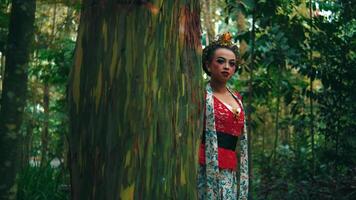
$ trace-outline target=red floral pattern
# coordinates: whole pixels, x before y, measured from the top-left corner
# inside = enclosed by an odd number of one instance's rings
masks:
[[[244,125],[244,113],[242,107],[238,101],[240,111],[237,118],[231,110],[229,110],[227,106],[217,98],[215,96],[213,97],[214,105],[215,127],[217,132],[221,132],[232,135],[236,136],[240,136],[243,131]],[[236,171],[238,162],[237,160],[235,151],[218,147],[218,162],[219,168],[224,169],[231,169]],[[205,155],[205,145],[201,143],[199,151],[199,163],[204,165],[206,156]],[[234,94],[240,99],[240,95],[237,93]],[[204,117],[204,127],[205,125],[205,119]],[[205,131],[205,126],[204,129]]]

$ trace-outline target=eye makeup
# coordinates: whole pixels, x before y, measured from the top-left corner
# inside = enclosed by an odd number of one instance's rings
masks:
[[[226,61],[226,59],[222,57],[217,57],[216,60],[216,62],[220,64],[224,64]],[[236,61],[233,59],[232,58],[229,62],[229,65],[233,67],[237,66],[236,65]]]
[[[231,61],[229,62],[230,66],[235,67],[236,66],[236,62],[235,61]]]
[[[221,57],[219,57],[215,60],[220,64],[221,64],[225,63],[225,59]]]

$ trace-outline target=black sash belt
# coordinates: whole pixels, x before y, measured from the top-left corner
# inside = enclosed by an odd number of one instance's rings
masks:
[[[222,132],[217,132],[218,146],[220,148],[228,149],[231,150],[235,151],[236,146],[237,142],[238,136],[236,136]],[[202,143],[205,144],[205,131],[203,131],[202,138]]]

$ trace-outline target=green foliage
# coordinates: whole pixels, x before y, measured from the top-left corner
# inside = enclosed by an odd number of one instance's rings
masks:
[[[30,70],[30,76],[34,76],[38,79],[43,82],[47,82],[55,85],[59,85],[63,87],[67,83],[67,79],[72,61],[73,53],[75,45],[75,41],[69,38],[65,38],[57,40],[55,44],[50,47],[52,48],[39,48],[37,51],[37,62]]]
[[[20,172],[18,179],[18,200],[64,200],[69,199],[70,194],[68,182],[69,178],[67,172],[68,171],[61,168],[53,168],[49,166],[44,168],[33,166],[28,166]]]
[[[5,51],[5,46],[7,39],[8,32],[9,18],[9,8],[8,10],[9,5],[9,1],[5,0],[2,0],[0,4],[0,52],[4,53]]]
[[[356,72],[355,40],[356,26],[355,15],[345,11],[356,11],[355,7],[344,2],[341,6],[346,10],[339,10],[336,17],[331,21],[321,18],[316,21],[315,25],[322,33],[315,36],[315,44],[322,47],[326,47],[330,46],[333,48],[318,48],[321,56],[316,59],[316,67],[321,71],[319,76],[324,87],[316,94],[320,107],[320,113],[323,123],[317,128],[325,138],[328,145],[326,148],[328,151],[324,153],[333,152],[331,159],[327,157],[323,156],[324,162],[333,163],[331,170],[335,176],[345,168],[354,168],[356,161],[355,157],[356,153],[356,138],[355,134],[356,128],[356,108],[355,104],[356,98],[355,92],[356,84],[355,80]],[[349,174],[350,172],[344,170],[344,173]],[[348,5],[348,8],[343,7]]]
[[[68,168],[55,169],[51,168],[49,163],[44,163],[40,167],[27,167],[30,160],[46,161],[50,162],[54,159],[59,159],[63,161],[63,166],[66,165],[68,147],[66,139],[66,135],[68,131],[68,120],[65,95],[69,71],[72,64],[73,53],[75,45],[75,40],[77,21],[77,15],[76,8],[70,7],[59,3],[55,4],[46,4],[46,2],[42,2],[37,5],[36,20],[36,42],[34,43],[31,63],[28,69],[29,74],[28,93],[27,103],[25,108],[24,121],[21,131],[22,136],[21,141],[21,166],[26,168],[20,173],[19,183],[21,183],[20,199],[28,199],[24,197],[32,199],[65,199],[69,196],[68,191],[62,191],[62,185],[68,185],[68,179],[63,177],[68,176]],[[44,111],[45,104],[44,99],[45,94],[44,90],[45,85],[48,85],[49,91],[49,112]],[[43,149],[43,141],[47,141],[47,149]],[[43,135],[45,128],[48,128],[48,136]],[[55,196],[49,196],[52,192]]]
[[[310,163],[310,155],[306,147],[295,149],[287,145],[280,145],[277,149],[275,160],[272,161],[266,154],[256,154],[255,159],[256,167],[255,165],[254,182],[255,186],[253,191],[255,199],[286,199],[290,200],[305,199],[356,199],[356,193],[353,189],[356,185],[355,179],[347,174],[356,172],[355,169],[347,169],[336,177],[331,175],[327,165],[320,162],[317,163],[317,175],[313,175]],[[318,154],[318,158],[323,156]]]
[[[40,150],[42,146],[41,141],[43,127],[42,125],[47,119],[49,123],[49,144],[50,148],[48,149],[49,159],[52,159],[58,157],[62,157],[65,151],[65,136],[68,130],[68,120],[66,108],[65,95],[67,80],[69,74],[69,70],[72,63],[73,52],[75,43],[72,39],[66,38],[60,39],[51,48],[43,49],[38,49],[38,53],[35,61],[29,70],[29,74],[32,78],[29,90],[35,93],[28,99],[26,121],[24,125],[24,131],[30,126],[32,126],[32,139],[31,156],[41,156]],[[39,87],[44,83],[50,84],[50,101],[49,108],[50,112],[48,116],[44,113],[42,101],[43,91],[38,91]],[[29,133],[24,132],[24,136]]]
[[[248,106],[252,116],[252,147],[254,163],[253,169],[255,177],[252,181],[254,190],[253,194],[256,199],[355,199],[355,192],[351,189],[355,187],[356,143],[356,125],[355,121],[356,115],[356,84],[355,80],[356,74],[355,37],[356,23],[355,19],[356,7],[348,1],[313,1],[312,9],[313,17],[310,17],[309,8],[310,1],[285,1],[281,0],[263,1],[255,1],[254,10],[242,9],[238,7],[240,1],[226,1],[228,14],[226,22],[233,20],[242,20],[236,18],[239,12],[244,14],[247,21],[255,20],[255,32],[251,32],[252,28],[249,22],[249,31],[242,34],[234,34],[239,41],[247,41],[250,45],[243,57],[243,70],[239,78],[234,84],[246,97],[251,91],[253,99]],[[329,11],[328,16],[321,15],[322,11]],[[250,80],[252,84],[252,88],[247,87]],[[248,73],[253,69],[253,77]],[[253,36],[255,34],[255,41],[252,42]]]
[[[67,148],[65,139],[68,129],[68,120],[66,108],[65,97],[66,86],[70,68],[72,64],[73,53],[75,46],[75,38],[77,22],[76,19],[76,8],[68,7],[64,4],[47,4],[43,2],[37,5],[36,22],[36,42],[34,45],[34,53],[29,70],[29,83],[28,88],[30,95],[27,101],[25,120],[23,127],[23,134],[25,138],[29,138],[29,156],[41,157],[43,152],[41,152],[44,126],[45,122],[48,121],[48,143],[49,147],[47,151],[49,161],[54,158],[61,158],[66,155]],[[49,87],[49,113],[45,113],[44,108],[44,93],[43,88],[46,83]],[[69,7],[74,5],[67,2]]]

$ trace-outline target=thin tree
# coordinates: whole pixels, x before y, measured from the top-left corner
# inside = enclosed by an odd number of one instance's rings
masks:
[[[48,75],[44,78],[43,83],[43,100],[44,116],[43,128],[41,138],[41,166],[46,166],[49,158],[49,149],[48,145],[50,141],[49,132],[49,128],[50,108],[49,109],[50,101],[50,79]],[[57,4],[58,3],[54,2],[53,9],[52,27],[51,34],[48,44],[48,46],[53,46],[55,38],[56,28],[57,8]]]
[[[18,157],[19,132],[22,121],[23,112],[25,104],[27,83],[27,71],[31,44],[33,39],[34,29],[35,7],[36,9],[35,0],[28,0],[24,1],[20,0],[13,0],[11,9],[8,40],[6,55],[5,73],[3,83],[3,89],[1,99],[0,122],[0,172],[1,176],[0,181],[0,199],[16,199],[16,188],[15,179],[19,162]]]
[[[201,50],[200,35],[199,0],[190,1],[180,0],[151,3],[144,1],[84,0],[75,53],[74,64],[71,73],[68,94],[70,109],[70,133],[69,137],[72,196],[74,200],[87,199],[196,199],[196,179],[198,139],[202,131],[201,118],[203,93],[200,54]]]
[[[314,138],[315,140],[314,131],[314,115],[313,108],[314,110],[313,101],[313,95],[314,97],[313,90],[313,82],[315,77],[314,73],[315,74],[313,66],[313,52],[312,39],[313,29],[312,31],[313,25],[313,19],[312,0],[309,0],[309,12],[310,18],[309,22],[310,24],[310,28],[309,32],[310,42],[309,47],[310,45],[309,51],[310,71],[310,75],[309,73],[310,79],[310,95],[309,99],[310,103],[310,127],[311,143],[312,161],[313,175],[315,175],[315,145]]]
[[[213,40],[215,36],[215,32],[214,27],[215,24],[213,20],[215,10],[211,8],[213,7],[212,3],[214,3],[210,0],[203,0],[205,1],[201,1],[202,12],[201,12],[203,20],[203,24],[206,30],[206,45],[208,45],[210,40]]]
[[[255,26],[256,18],[256,7],[254,7],[252,11],[252,29],[250,33],[251,35],[250,46],[251,50],[249,60],[250,58],[249,67],[249,71],[248,92],[248,109],[249,107],[247,114],[247,132],[249,140],[248,142],[249,156],[248,155],[249,161],[249,176],[253,178],[252,164],[253,164],[251,147],[252,147],[252,121],[251,117],[252,113],[252,106],[253,86],[253,73],[255,66],[255,34],[256,30]],[[249,179],[249,191],[252,191],[252,179]],[[249,192],[249,199],[252,199],[252,192]]]

